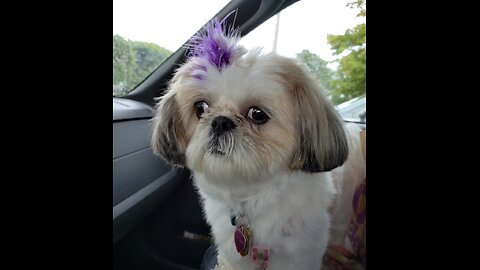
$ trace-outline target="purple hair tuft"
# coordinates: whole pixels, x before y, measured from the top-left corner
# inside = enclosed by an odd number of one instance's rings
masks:
[[[190,45],[191,51],[189,57],[197,57],[206,60],[220,71],[231,64],[239,38],[237,31],[231,28],[228,34],[226,32],[226,20],[230,15],[237,11],[234,11],[229,14],[221,21],[216,18],[209,22],[201,32],[195,36],[194,36]],[[200,69],[206,71],[206,66],[199,66]]]

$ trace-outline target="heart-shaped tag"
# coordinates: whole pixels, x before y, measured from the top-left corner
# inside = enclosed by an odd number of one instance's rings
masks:
[[[246,256],[248,254],[249,250],[250,230],[246,227],[243,225],[241,225],[235,229],[234,236],[235,245],[237,250],[242,256]]]

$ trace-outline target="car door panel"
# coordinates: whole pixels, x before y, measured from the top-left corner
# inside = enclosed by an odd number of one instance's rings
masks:
[[[188,172],[182,169],[174,168],[153,154],[150,144],[150,140],[152,132],[152,123],[153,109],[147,105],[139,102],[126,99],[114,98],[113,125],[113,237],[114,244],[138,224],[165,200],[174,193],[181,183],[188,179]]]

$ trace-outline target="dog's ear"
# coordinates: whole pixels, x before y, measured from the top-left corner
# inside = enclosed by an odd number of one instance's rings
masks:
[[[172,165],[183,167],[185,164],[185,154],[187,142],[185,136],[185,129],[182,120],[178,104],[176,99],[176,95],[170,90],[162,97],[157,105],[157,112],[153,126],[153,133],[151,143],[154,153],[160,156],[165,160]]]
[[[292,160],[288,169],[315,173],[320,172],[329,171],[343,164],[347,158],[348,154],[348,147],[346,135],[342,120],[333,106],[325,96],[320,86],[313,78],[306,69],[299,65],[293,60],[286,58],[282,58],[280,67],[281,69],[281,75],[288,86],[295,104],[296,112],[296,118],[297,140]]]

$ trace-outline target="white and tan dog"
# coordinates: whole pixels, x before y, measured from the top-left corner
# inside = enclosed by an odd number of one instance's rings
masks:
[[[153,151],[173,165],[188,167],[193,173],[193,180],[202,199],[205,216],[211,227],[219,255],[219,266],[228,269],[321,269],[322,258],[330,239],[331,215],[333,210],[335,228],[332,232],[335,241],[341,242],[345,237],[351,212],[351,196],[358,181],[364,177],[364,163],[361,154],[358,127],[350,126],[347,131],[334,108],[323,94],[319,86],[306,70],[293,60],[272,53],[263,55],[258,49],[249,52],[237,44],[239,38],[234,34],[225,34],[223,22],[213,21],[204,32],[195,39],[189,60],[177,70],[168,90],[158,104],[152,140]]]

